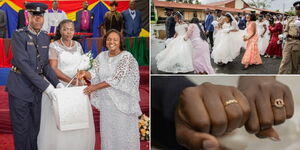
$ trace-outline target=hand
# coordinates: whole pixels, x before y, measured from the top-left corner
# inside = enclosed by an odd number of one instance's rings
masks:
[[[243,40],[246,41],[249,39],[246,37],[245,36]]]
[[[77,79],[82,80],[83,80],[86,75],[86,71],[82,70],[81,70],[77,72],[76,77]]]
[[[300,21],[298,20],[295,21],[295,26],[298,27],[300,27]]]
[[[88,95],[97,90],[97,89],[96,85],[91,85],[87,87],[84,89],[84,94]]]
[[[248,102],[244,96],[237,88],[228,86],[216,85],[209,83],[204,83],[198,86],[187,88],[182,92],[175,114],[175,119],[176,133],[177,141],[184,146],[189,149],[193,150],[200,149],[219,148],[219,143],[214,135],[219,136],[231,131],[244,125],[248,118],[250,111],[250,107]],[[231,105],[227,103],[231,101]]]
[[[189,39],[185,37],[184,36],[184,41],[187,41]]]
[[[73,80],[71,84],[77,86],[81,86],[86,85],[86,83],[84,79],[83,78],[81,79],[77,79]]]
[[[291,118],[293,116],[294,108],[292,94],[289,88],[285,85],[275,80],[275,77],[241,77],[239,83],[239,90],[245,95],[249,102],[251,108],[251,112],[248,120],[245,125],[246,130],[250,133],[255,133],[257,137],[263,138],[267,137],[271,139],[276,141],[280,140],[278,135],[276,131],[271,126],[276,125],[283,123],[287,118]],[[275,104],[277,101],[277,105],[283,102],[284,103],[283,107],[276,106]]]
[[[58,83],[56,86],[56,88],[65,88],[65,87],[62,83]]]
[[[265,35],[261,35],[261,38],[265,37],[263,36]]]
[[[52,84],[49,84],[49,85],[44,92],[46,93],[50,100],[53,100],[53,93],[55,88],[54,87]]]

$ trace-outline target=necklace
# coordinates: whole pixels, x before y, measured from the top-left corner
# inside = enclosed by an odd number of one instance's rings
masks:
[[[63,41],[62,38],[60,40],[63,46],[67,48],[67,49],[71,49],[73,44],[73,41],[71,40],[70,46],[66,46]]]

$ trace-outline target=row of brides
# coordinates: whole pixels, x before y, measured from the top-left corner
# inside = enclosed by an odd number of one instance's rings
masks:
[[[158,70],[171,73],[194,73],[213,74],[214,72],[210,60],[213,59],[215,64],[226,64],[233,61],[236,57],[240,55],[240,51],[243,46],[246,49],[241,62],[243,69],[247,69],[251,65],[258,65],[263,63],[260,55],[265,55],[265,57],[274,56],[281,57],[281,51],[277,43],[279,34],[273,35],[272,38],[277,38],[270,41],[270,32],[276,32],[280,29],[277,24],[275,26],[273,19],[264,19],[261,15],[257,21],[255,14],[249,14],[246,16],[247,24],[246,30],[239,30],[238,23],[236,19],[229,13],[226,13],[219,22],[215,21],[212,23],[215,29],[214,38],[215,40],[211,55],[210,54],[209,45],[207,41],[206,35],[199,23],[198,19],[192,19],[189,25],[183,21],[183,17],[180,12],[176,12],[174,17],[176,22],[175,30],[176,32],[174,38],[167,40],[165,49],[160,52],[156,57]]]

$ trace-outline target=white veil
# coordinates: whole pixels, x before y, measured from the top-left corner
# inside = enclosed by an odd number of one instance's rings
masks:
[[[229,15],[233,21],[232,20],[232,25],[233,27],[238,29],[238,22],[231,13],[227,12],[229,13],[226,13],[226,15]]]

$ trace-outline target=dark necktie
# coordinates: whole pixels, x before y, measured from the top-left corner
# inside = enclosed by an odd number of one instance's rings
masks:
[[[131,11],[131,14],[134,15],[134,11]]]

